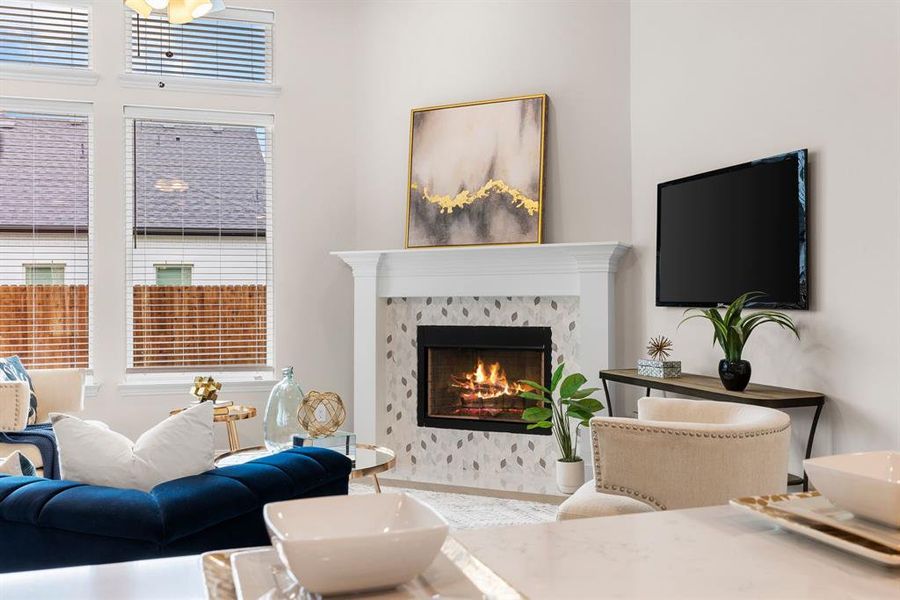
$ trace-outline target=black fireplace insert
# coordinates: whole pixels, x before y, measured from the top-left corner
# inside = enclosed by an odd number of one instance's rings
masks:
[[[519,393],[534,390],[520,380],[530,380],[547,387],[551,376],[551,329],[546,327],[459,326],[418,326],[417,331],[418,368],[418,426],[471,430],[525,433],[547,435],[551,431],[544,429],[527,430],[528,423],[521,419],[522,412],[538,402],[521,398]]]

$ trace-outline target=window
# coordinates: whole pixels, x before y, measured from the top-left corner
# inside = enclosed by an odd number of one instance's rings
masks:
[[[91,121],[87,113],[73,114],[9,110],[13,101],[4,100],[5,111],[0,112],[0,275],[0,356],[19,355],[28,368],[71,367],[87,368],[89,364],[90,330],[90,266],[92,142]]]
[[[65,282],[65,264],[24,264],[25,274],[25,285],[63,285]]]
[[[192,278],[192,265],[156,265],[156,285],[161,286],[190,286]]]
[[[40,2],[26,2],[11,0],[0,0],[0,61],[54,67],[73,67],[87,69],[90,65],[89,7]]]
[[[128,369],[132,372],[152,370],[176,371],[193,370],[201,366],[210,370],[271,369],[272,336],[271,135],[267,120],[263,125],[219,123],[187,117],[205,116],[164,109],[142,109],[126,107],[127,260]]]
[[[272,83],[272,13],[243,9],[230,9],[217,14],[216,18],[198,19],[183,25],[170,25],[164,15],[153,13],[146,19],[131,11],[126,12],[129,48],[127,72],[155,75],[164,80],[168,77],[188,77],[217,79],[235,82]],[[223,18],[219,15],[234,15],[234,18]]]

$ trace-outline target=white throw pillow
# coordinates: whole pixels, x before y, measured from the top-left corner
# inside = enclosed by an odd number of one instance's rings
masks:
[[[95,423],[64,414],[51,413],[50,417],[57,440],[62,478],[88,484],[122,488],[133,488],[148,491],[158,484],[175,479],[201,473],[214,468],[213,402],[204,402],[168,418],[144,433],[134,442],[123,435]]]

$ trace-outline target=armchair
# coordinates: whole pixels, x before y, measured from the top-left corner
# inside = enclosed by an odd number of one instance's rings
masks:
[[[81,369],[37,369],[29,371],[38,399],[36,423],[48,423],[50,412],[62,412],[71,413],[83,410],[85,371]],[[24,382],[0,382],[0,432],[20,432],[26,429],[29,408],[29,385]],[[35,465],[39,473],[43,473],[43,460],[39,447],[29,443],[7,443],[0,440],[0,456],[6,456],[17,450],[23,453]]]
[[[762,407],[709,401],[645,397],[638,401],[638,419],[599,417],[590,420],[595,479],[587,483],[559,507],[558,519],[564,519],[707,506],[727,503],[730,498],[763,494],[782,493],[786,490],[790,428],[790,419],[784,412]]]

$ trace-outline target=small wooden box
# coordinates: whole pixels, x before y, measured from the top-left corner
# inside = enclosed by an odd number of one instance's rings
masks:
[[[680,377],[681,373],[681,361],[665,361],[646,359],[638,359],[637,366],[638,375],[643,376],[662,378],[673,378]]]

